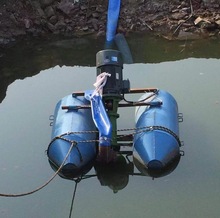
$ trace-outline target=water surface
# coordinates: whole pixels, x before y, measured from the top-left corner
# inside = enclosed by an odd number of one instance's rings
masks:
[[[149,177],[137,175],[129,176],[129,183],[115,188],[108,184],[102,186],[96,176],[81,181],[78,185],[72,210],[70,215],[72,197],[75,185],[73,181],[67,180],[57,177],[44,189],[32,195],[19,198],[0,198],[0,216],[7,218],[23,217],[54,218],[66,217],[83,218],[92,217],[96,218],[111,217],[129,218],[133,217],[140,218],[144,217],[155,218],[183,218],[187,217],[194,218],[219,217],[220,185],[220,148],[219,144],[220,138],[219,130],[220,122],[220,78],[219,41],[207,41],[205,45],[202,41],[199,48],[199,42],[167,42],[153,38],[149,39],[141,37],[140,41],[129,39],[136,63],[129,65],[124,65],[124,78],[130,78],[132,88],[143,87],[155,87],[166,90],[172,94],[178,102],[179,110],[184,115],[184,122],[180,124],[180,139],[184,141],[183,149],[185,153],[175,171],[164,177],[153,179]],[[55,172],[50,168],[45,151],[50,141],[51,130],[49,117],[53,112],[56,102],[64,96],[77,90],[92,89],[96,78],[95,53],[102,48],[97,40],[86,41],[73,42],[72,49],[63,42],[58,41],[52,42],[47,48],[46,43],[35,42],[27,47],[17,47],[16,53],[12,49],[2,53],[1,72],[0,139],[1,152],[0,157],[0,172],[1,176],[0,193],[20,193],[29,191],[44,183]],[[119,119],[119,128],[134,127],[134,109],[125,109]],[[93,168],[88,174],[94,176],[95,172]],[[187,43],[193,47],[183,47]],[[139,174],[136,168],[133,172]],[[118,189],[117,193],[111,189]]]

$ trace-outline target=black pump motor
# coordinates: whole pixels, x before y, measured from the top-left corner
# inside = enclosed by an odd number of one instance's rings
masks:
[[[106,49],[108,50],[103,50],[98,52],[96,56],[96,58],[97,76],[104,72],[108,73],[112,76],[108,77],[106,85],[104,87],[103,91],[103,95],[117,96],[121,96],[124,93],[128,93],[130,88],[130,84],[129,80],[123,80],[123,72],[122,74],[123,66],[123,60],[120,52],[116,50]]]

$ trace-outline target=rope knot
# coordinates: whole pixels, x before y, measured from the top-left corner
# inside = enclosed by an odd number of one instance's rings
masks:
[[[92,95],[92,97],[96,95],[98,93],[102,96],[103,91],[103,87],[104,87],[107,81],[107,77],[110,77],[111,75],[111,74],[104,72],[100,74],[99,74],[96,79],[96,81],[93,85],[95,86],[95,89]]]

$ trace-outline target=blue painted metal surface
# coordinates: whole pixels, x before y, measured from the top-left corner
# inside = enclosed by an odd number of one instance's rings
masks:
[[[62,137],[68,140],[57,139],[49,145],[47,153],[50,162],[55,169],[59,168],[64,160],[69,149],[71,145],[71,143],[67,141],[69,140],[79,142],[76,147],[73,148],[62,169],[61,173],[64,177],[67,176],[74,177],[79,175],[85,171],[91,163],[96,157],[96,142],[89,143],[80,141],[92,140],[96,140],[97,134],[95,133],[66,134],[66,133],[74,132],[95,131],[96,129],[92,118],[91,109],[67,110],[62,110],[62,106],[73,106],[88,105],[91,103],[83,97],[73,97],[72,95],[68,95],[62,99],[57,103],[54,115],[54,121],[52,133],[52,140],[59,135],[67,134]]]
[[[118,23],[119,14],[120,10],[120,6],[121,2],[120,0],[109,0],[108,9],[107,23],[107,27],[106,38],[107,42],[109,42],[113,41],[115,36]]]
[[[150,131],[143,132],[135,134],[134,141],[134,152],[133,154],[136,159],[137,160],[148,169],[161,169],[167,167],[175,158],[179,157],[180,154],[178,137],[179,133],[178,114],[178,107],[176,102],[174,98],[167,91],[159,90],[158,94],[150,101],[154,102],[159,100],[163,102],[161,106],[141,106],[136,108],[136,116],[135,114],[136,122],[136,127],[140,128],[148,126],[158,126],[162,128],[154,128]],[[140,98],[142,99],[146,98],[150,93],[146,93]],[[164,131],[163,127],[171,131]]]
[[[103,104],[101,96],[98,94],[95,95],[90,98],[91,103],[91,107],[93,120],[95,124],[99,131],[99,146],[111,146],[112,130],[112,125],[110,121],[105,108]]]

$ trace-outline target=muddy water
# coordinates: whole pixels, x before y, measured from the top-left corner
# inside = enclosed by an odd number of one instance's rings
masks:
[[[76,189],[73,205],[71,206],[75,186],[75,182],[57,177],[45,188],[34,194],[18,198],[0,198],[0,211],[1,217],[12,218],[19,217],[58,218],[63,217],[86,218],[120,217],[122,218],[141,217],[157,218],[161,217],[170,218],[218,217],[220,212],[219,206],[220,194],[220,171],[219,162],[220,156],[219,135],[220,117],[220,78],[219,41],[209,40],[172,42],[144,36],[136,36],[128,39],[135,62],[130,65],[124,65],[124,79],[129,78],[132,88],[141,87],[155,87],[166,90],[172,94],[178,102],[179,112],[183,112],[184,120],[180,125],[180,139],[185,142],[183,149],[185,153],[176,169],[168,175],[160,178],[153,178],[140,175],[137,169],[132,167],[132,158],[129,157],[130,163],[126,160],[120,175],[109,172],[96,176],[94,168],[88,173],[90,177],[79,182]],[[53,172],[49,165],[45,152],[50,141],[51,127],[49,117],[53,112],[56,103],[59,99],[75,90],[92,89],[96,77],[95,58],[96,52],[103,48],[103,42],[92,39],[69,39],[44,42],[29,42],[1,52],[1,79],[0,94],[1,98],[0,111],[0,144],[1,148],[0,159],[0,193],[16,194],[30,191],[41,185],[52,176]],[[119,128],[134,127],[134,109],[125,109],[119,119]]]

